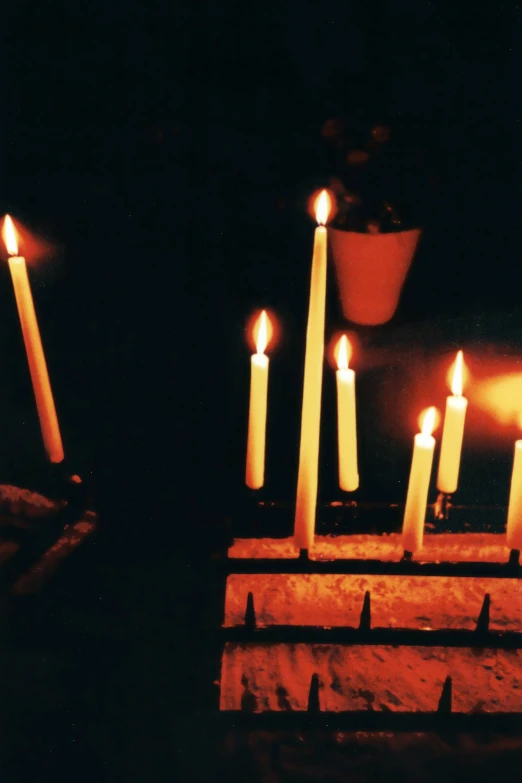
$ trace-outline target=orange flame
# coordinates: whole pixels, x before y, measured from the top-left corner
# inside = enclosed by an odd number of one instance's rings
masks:
[[[346,335],[343,334],[340,339],[337,343],[335,352],[336,356],[337,366],[339,370],[344,370],[348,369],[349,363],[351,356],[351,346]]]
[[[257,353],[260,354],[264,353],[268,343],[268,317],[265,309],[261,313],[254,326],[254,330],[256,349]]]
[[[438,425],[439,421],[439,416],[438,412],[436,408],[432,406],[421,413],[420,420],[419,418],[420,423],[421,431],[423,435],[431,435]]]
[[[323,189],[315,201],[314,206],[315,215],[317,223],[324,226],[328,220],[331,210],[331,199],[327,190]]]
[[[11,217],[6,213],[4,220],[2,235],[6,248],[10,256],[14,257],[18,255],[18,243],[15,229]]]
[[[452,394],[456,396],[462,396],[463,382],[463,353],[460,349],[457,354],[454,366],[453,375],[451,385]]]

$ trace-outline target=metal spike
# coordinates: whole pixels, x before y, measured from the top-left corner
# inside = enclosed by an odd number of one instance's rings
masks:
[[[490,612],[490,604],[491,602],[489,593],[486,593],[484,597],[483,603],[477,620],[476,628],[475,630],[480,633],[485,633],[489,630]]]
[[[370,595],[370,591],[366,591],[364,597],[363,605],[361,613],[360,618],[359,630],[364,631],[369,631],[371,628],[371,616]]]
[[[451,676],[447,676],[443,685],[442,691],[439,702],[437,712],[442,713],[451,713],[452,705],[452,680]]]
[[[303,560],[308,561],[309,557],[309,550],[307,549],[300,549],[299,552],[299,560]]]
[[[413,553],[407,550],[404,550],[403,556],[401,560],[403,562],[411,562],[412,560]]]
[[[317,672],[312,675],[309,693],[308,704],[307,710],[311,713],[316,713],[320,712],[319,689],[319,678]]]
[[[244,623],[246,629],[251,630],[255,630],[257,626],[253,592],[248,592],[246,608]]]
[[[510,552],[509,560],[509,564],[510,566],[518,568],[520,564],[519,559],[520,561],[520,550],[516,549],[511,549]]]

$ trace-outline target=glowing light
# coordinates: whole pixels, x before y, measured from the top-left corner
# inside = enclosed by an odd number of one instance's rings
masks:
[[[350,344],[346,335],[342,335],[336,346],[336,356],[337,366],[339,370],[344,370],[348,369],[349,364],[349,360],[351,357],[351,348]]]
[[[269,329],[269,321],[266,310],[263,310],[257,320],[254,326],[254,332],[256,348],[256,352],[262,355],[265,351],[268,343]]]
[[[437,409],[435,407],[431,407],[424,411],[421,415],[420,419],[421,423],[421,433],[424,435],[431,436],[433,432],[436,428],[438,424],[438,418],[439,418]]]
[[[18,255],[18,243],[15,229],[12,220],[8,214],[4,217],[4,221],[2,235],[6,248],[10,256],[14,257]]]
[[[521,421],[522,387],[522,373],[517,372],[502,375],[482,381],[478,386],[475,392],[475,401],[478,406],[487,413],[499,424],[503,426],[518,425]]]
[[[456,396],[462,396],[463,382],[463,353],[460,349],[457,354],[454,366],[453,375],[451,385],[452,394]]]
[[[322,190],[316,200],[314,207],[317,223],[324,226],[328,220],[331,210],[331,199],[327,190]]]

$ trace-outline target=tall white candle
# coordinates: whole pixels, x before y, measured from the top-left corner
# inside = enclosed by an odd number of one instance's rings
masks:
[[[460,350],[456,358],[452,382],[452,395],[447,397],[437,481],[437,487],[442,493],[451,494],[457,490],[466,413],[469,400],[462,396],[463,354]]]
[[[350,492],[356,490],[359,485],[357,450],[356,409],[355,384],[355,372],[348,367],[349,361],[349,344],[346,335],[342,335],[338,347],[337,360],[338,368],[336,372],[338,425],[338,463],[339,485],[342,490]]]
[[[330,200],[327,191],[322,190],[316,204],[316,218],[319,225],[315,228],[306,345],[300,443],[294,534],[295,544],[302,549],[309,549],[313,546],[317,502],[320,425],[324,346],[327,247],[327,231],[325,226],[330,210]]]
[[[255,326],[257,330],[256,343],[256,353],[251,356],[251,377],[249,411],[247,449],[245,481],[248,487],[255,489],[261,488],[264,483],[266,431],[269,358],[264,354],[268,339],[267,312],[263,310]]]
[[[51,462],[58,463],[64,459],[64,454],[60,430],[45,357],[33,301],[25,260],[22,256],[18,256],[18,245],[15,228],[9,215],[4,218],[3,236],[9,256],[9,265],[28,362],[45,449]]]
[[[512,473],[507,522],[507,544],[510,549],[522,550],[522,440],[517,440],[515,443],[513,467]]]
[[[422,548],[427,502],[434,452],[435,440],[431,433],[435,427],[436,409],[432,407],[425,412],[422,421],[421,432],[415,435],[413,453],[404,515],[402,536],[404,550],[413,553]]]

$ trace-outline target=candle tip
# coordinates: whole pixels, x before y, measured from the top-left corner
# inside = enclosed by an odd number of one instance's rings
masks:
[[[451,386],[452,394],[456,396],[462,396],[463,380],[463,351],[459,350],[456,357],[453,374]]]
[[[349,360],[351,357],[351,347],[347,337],[345,334],[343,334],[337,344],[336,349],[336,355],[337,365],[339,370],[344,370],[348,369],[349,365]]]
[[[424,411],[421,417],[421,431],[423,435],[431,436],[438,423],[438,410],[433,406]]]
[[[10,256],[17,256],[18,252],[18,245],[15,227],[9,214],[5,214],[2,232],[3,241]]]
[[[269,324],[266,310],[263,310],[257,320],[254,327],[256,350],[257,354],[262,354],[265,352],[268,342],[269,335],[268,334]]]
[[[317,198],[315,204],[315,215],[318,224],[324,226],[328,220],[331,210],[331,198],[327,190],[323,189]]]

